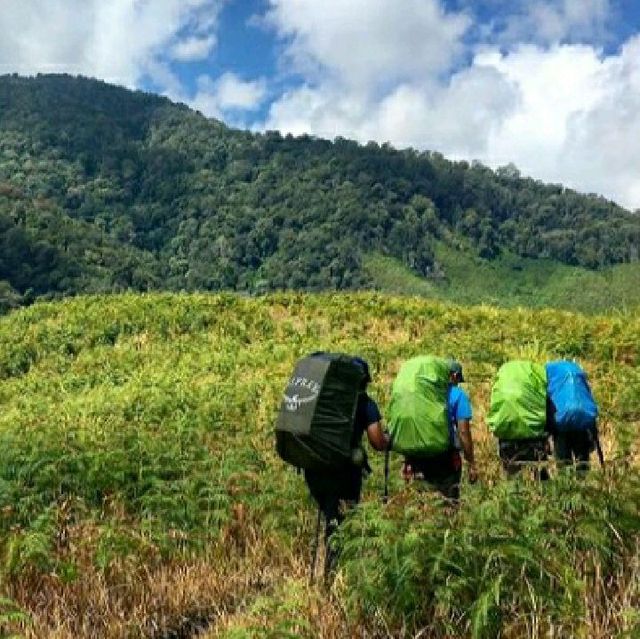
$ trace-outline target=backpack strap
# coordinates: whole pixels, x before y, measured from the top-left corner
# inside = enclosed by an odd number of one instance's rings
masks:
[[[450,446],[452,450],[456,450],[455,441],[456,443],[456,425],[454,425],[454,419],[451,410],[451,394],[453,386],[449,383],[447,390],[446,404],[447,418],[448,430],[449,432]]]

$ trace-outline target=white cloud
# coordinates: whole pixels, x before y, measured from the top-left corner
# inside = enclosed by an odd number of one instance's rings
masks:
[[[521,47],[509,54],[489,53],[477,57],[474,63],[488,66],[500,73],[517,88],[519,97],[517,108],[501,121],[499,128],[493,132],[490,142],[490,158],[493,164],[511,162],[516,152],[521,168],[525,171],[533,170],[546,179],[552,179],[557,158],[566,138],[569,119],[575,114],[592,109],[606,88],[596,77],[601,64],[598,53],[590,47],[565,45],[547,49],[530,46]]]
[[[296,134],[311,133],[324,137],[349,136],[364,142],[369,140],[388,141],[399,147],[414,146],[444,151],[451,157],[478,157],[486,152],[489,133],[513,107],[517,99],[517,90],[505,77],[493,68],[478,66],[461,71],[453,77],[450,84],[442,87],[405,83],[398,86],[380,100],[364,97],[359,93],[346,93],[342,86],[326,84],[316,88],[306,87],[291,91],[273,104],[265,128],[282,130]]]
[[[628,207],[640,209],[640,35],[631,39],[618,55],[603,60],[593,80],[599,91],[598,99],[591,108],[574,112],[568,122],[566,139],[560,154],[565,164],[565,174],[570,181],[592,191],[611,194]]]
[[[192,107],[211,117],[221,118],[225,112],[240,110],[249,111],[257,109],[264,100],[266,93],[266,81],[262,79],[247,81],[243,80],[233,73],[227,72],[214,81],[211,77],[204,75],[198,78],[198,90],[194,98],[188,101]]]
[[[201,41],[213,37],[222,0],[108,0],[3,0],[0,15],[0,70],[31,75],[38,72],[65,72],[83,74],[131,87],[137,87],[145,75],[158,76],[171,79],[166,62],[169,50],[179,42],[178,35],[188,42],[188,32],[195,33]]]
[[[272,0],[268,21],[288,43],[283,61],[292,62],[307,82],[289,90],[273,103],[263,127],[333,138],[337,135],[435,150],[455,158],[478,159],[494,167],[513,162],[525,173],[547,181],[560,182],[587,192],[599,192],[631,208],[640,207],[640,36],[630,41],[618,54],[607,55],[587,44],[517,45],[480,45],[469,63],[460,65],[459,57],[467,24],[467,16],[446,14],[435,2],[422,2],[423,14],[405,12],[405,3],[377,0],[365,7],[357,0],[352,3],[323,3],[324,18],[313,12],[313,0]],[[542,41],[562,40],[572,29],[575,33],[593,31],[606,17],[609,0],[564,0],[553,2],[530,2],[524,20],[534,20]],[[436,30],[444,44],[445,55],[418,46],[421,32],[426,41]],[[355,14],[361,15],[367,27],[353,27],[355,19],[349,12],[352,7]],[[447,72],[455,59],[459,62],[453,73]]]
[[[182,62],[188,62],[206,59],[216,44],[217,40],[215,36],[211,35],[206,37],[190,36],[174,44],[171,50],[171,55],[173,59]]]
[[[266,22],[283,38],[289,39],[284,64],[308,75],[331,73],[350,84],[366,87],[379,86],[392,79],[402,80],[420,75],[430,75],[448,69],[462,49],[461,38],[470,25],[471,19],[465,14],[445,13],[438,0],[353,0],[322,0],[271,0]]]
[[[586,39],[604,36],[611,13],[610,0],[532,0],[524,3],[507,18],[503,37],[515,42],[526,41],[535,41],[541,43],[559,43],[568,38],[577,39]]]

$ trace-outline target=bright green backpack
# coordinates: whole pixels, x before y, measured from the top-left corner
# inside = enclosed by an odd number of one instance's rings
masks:
[[[487,420],[491,432],[500,440],[519,440],[545,437],[546,415],[547,380],[544,366],[527,361],[511,361],[502,365],[498,372],[492,391],[490,408]]]
[[[392,439],[392,449],[404,455],[417,456],[429,456],[444,452],[451,448],[452,444],[447,402],[449,389],[450,360],[429,356],[418,356],[407,361],[402,365],[393,384],[389,409],[389,428]]]

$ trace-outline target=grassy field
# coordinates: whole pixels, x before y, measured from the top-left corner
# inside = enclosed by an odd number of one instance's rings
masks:
[[[365,268],[377,289],[392,294],[419,295],[429,298],[447,300],[462,304],[489,304],[502,307],[559,308],[570,311],[592,314],[619,312],[621,308],[629,311],[640,306],[640,263],[622,264],[596,271],[561,264],[552,260],[520,258],[509,254],[490,261],[474,256],[470,248],[458,251],[442,244],[437,247],[436,258],[446,274],[444,279],[429,280],[418,276],[394,258],[374,254],[367,256]]]
[[[83,298],[33,306],[0,318],[0,631],[28,637],[189,637],[224,638],[257,637],[636,637],[640,631],[640,435],[640,320],[633,314],[588,318],[559,311],[501,310],[487,306],[464,308],[441,302],[366,293],[347,295],[275,295],[257,299],[226,295],[130,295]],[[481,483],[463,487],[463,503],[458,513],[445,510],[433,494],[401,485],[395,458],[390,504],[381,506],[382,459],[372,454],[374,473],[366,484],[364,504],[341,530],[342,560],[334,586],[308,585],[308,565],[316,515],[301,478],[274,454],[273,423],[284,385],[297,357],[319,348],[357,353],[369,359],[374,377],[371,392],[385,412],[392,380],[402,360],[418,353],[454,355],[463,362],[472,403]],[[601,431],[608,467],[605,474],[596,468],[584,483],[553,469],[555,480],[543,487],[526,479],[508,483],[501,476],[493,442],[484,422],[493,375],[504,360],[522,356],[542,362],[557,357],[577,357],[589,372],[602,412]]]

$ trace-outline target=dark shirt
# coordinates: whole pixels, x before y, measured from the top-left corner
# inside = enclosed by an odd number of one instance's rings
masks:
[[[360,445],[363,435],[369,426],[374,423],[381,421],[382,417],[376,402],[368,396],[366,392],[362,392],[359,396],[355,415],[353,435],[352,446],[355,447]]]

